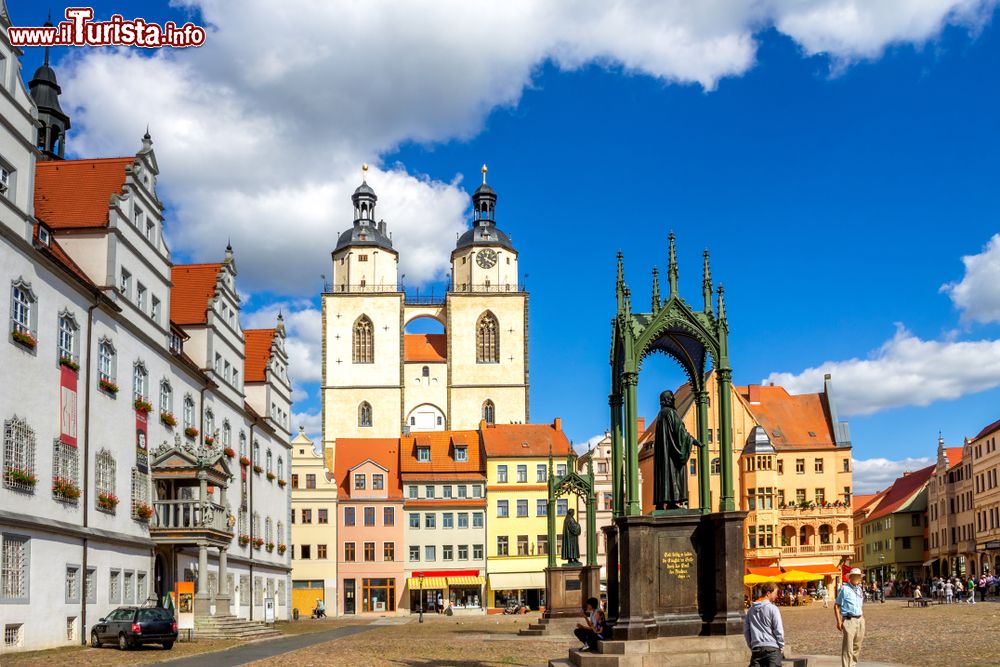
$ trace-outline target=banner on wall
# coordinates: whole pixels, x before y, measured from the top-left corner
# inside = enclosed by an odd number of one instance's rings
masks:
[[[60,389],[60,442],[77,448],[77,372],[65,366],[61,366]]]
[[[147,423],[147,417],[146,413],[136,410],[136,466],[138,471],[142,473],[148,473]]]

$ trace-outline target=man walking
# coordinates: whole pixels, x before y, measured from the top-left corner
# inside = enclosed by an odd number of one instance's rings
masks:
[[[744,635],[746,643],[751,650],[751,660],[748,667],[781,667],[784,643],[783,625],[779,610],[774,603],[777,597],[778,587],[775,582],[763,583],[763,596],[751,605],[747,613],[744,626]]]
[[[852,568],[849,573],[849,581],[841,586],[838,592],[835,603],[835,615],[837,623],[837,629],[842,632],[842,667],[857,667],[861,648],[865,633],[865,620],[863,616],[864,592],[861,586],[862,572],[859,568]]]

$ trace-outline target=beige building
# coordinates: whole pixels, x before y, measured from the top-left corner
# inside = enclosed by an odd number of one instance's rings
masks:
[[[929,554],[931,574],[935,576],[979,574],[977,569],[974,501],[973,458],[973,446],[968,439],[963,446],[945,447],[943,438],[939,437],[936,463],[928,487]]]
[[[926,572],[924,567],[928,529],[928,487],[936,466],[929,466],[918,471],[905,473],[880,495],[877,505],[864,521],[862,528],[864,546],[863,553],[863,564],[867,581],[918,580],[924,577]]]
[[[583,475],[587,475],[588,465],[592,458],[595,484],[596,517],[598,561],[601,565],[601,580],[606,581],[606,542],[602,528],[612,525],[613,515],[613,488],[611,472],[612,455],[611,450],[612,445],[610,434],[606,432],[603,438],[577,460],[577,471]],[[577,502],[578,518],[583,530],[586,531],[587,521],[587,510],[585,502]],[[584,532],[580,541],[581,553],[580,558],[582,562],[586,562],[587,552],[587,543]],[[642,433],[644,424],[640,418],[638,431]]]
[[[405,295],[398,271],[398,255],[385,222],[375,218],[376,192],[364,181],[353,194],[354,216],[352,227],[340,235],[333,256],[333,280],[323,297],[323,355],[324,447],[330,447],[339,438],[398,438],[401,433],[477,429],[481,419],[489,423],[524,423],[528,417],[527,328],[527,295],[518,282],[518,254],[507,235],[495,226],[496,192],[485,182],[485,167],[483,184],[473,193],[474,225],[459,238],[452,254],[451,284],[445,297]],[[430,328],[437,332],[414,331]]]
[[[332,467],[322,454],[317,453],[313,444],[300,427],[299,433],[292,441],[291,491],[292,499],[292,546],[292,606],[299,610],[300,615],[307,615],[315,608],[317,599],[323,599],[329,616],[337,614],[337,584],[335,551],[337,543],[337,483],[330,471]]]
[[[973,458],[975,525],[976,531],[976,551],[979,556],[981,571],[995,574],[1000,571],[1000,483],[998,483],[998,468],[1000,468],[1000,451],[998,451],[997,442],[1000,435],[1000,419],[983,428],[970,443]]]

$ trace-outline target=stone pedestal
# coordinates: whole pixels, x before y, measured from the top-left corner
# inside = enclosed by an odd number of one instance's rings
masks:
[[[558,618],[581,617],[584,602],[591,597],[600,598],[600,566],[567,566],[545,569],[546,581],[546,608],[544,618]]]
[[[617,615],[611,611],[613,640],[646,640],[658,638],[742,634],[743,575],[744,563],[742,530],[743,512],[716,513],[704,515],[695,510],[673,510],[652,516],[629,516],[616,519],[620,572]],[[613,573],[609,567],[609,590]]]

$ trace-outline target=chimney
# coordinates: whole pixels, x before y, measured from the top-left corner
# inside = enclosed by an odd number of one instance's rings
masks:
[[[640,436],[645,432],[645,418],[641,416],[637,418],[637,429]]]
[[[560,417],[556,417],[553,422],[553,426],[556,431],[561,430],[562,425],[562,421]]]

